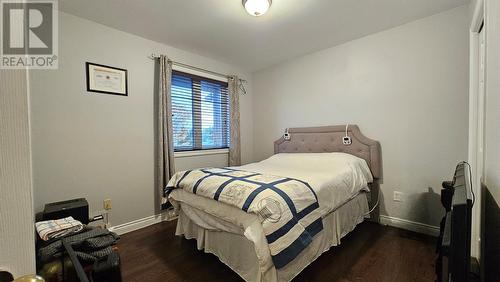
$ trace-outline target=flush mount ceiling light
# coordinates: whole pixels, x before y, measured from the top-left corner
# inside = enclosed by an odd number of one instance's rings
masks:
[[[242,3],[245,9],[250,15],[255,16],[260,16],[266,13],[270,7],[272,2],[272,0],[242,0]]]

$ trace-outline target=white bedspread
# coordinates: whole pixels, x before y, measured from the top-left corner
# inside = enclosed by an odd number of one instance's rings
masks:
[[[358,194],[362,190],[368,191],[367,185],[373,181],[371,172],[365,160],[349,154],[336,152],[334,153],[284,153],[274,155],[267,159],[260,162],[250,164],[239,167],[244,170],[262,173],[284,176],[299,179],[308,182],[310,186],[314,189],[318,197],[320,208],[323,212],[327,213]]]
[[[263,161],[242,166],[236,168],[248,171],[282,176],[299,179],[308,182],[317,195],[321,213],[327,214],[354,197],[361,191],[368,190],[367,186],[373,179],[368,166],[364,160],[349,154],[339,153],[303,153],[295,154],[288,153],[275,155]],[[260,220],[256,215],[247,213],[235,207],[190,193],[180,189],[176,189],[170,194],[169,198],[176,208],[180,208],[177,202],[183,202],[228,223],[226,227],[217,224],[221,230],[241,233],[249,240],[253,242],[260,266],[263,273],[273,266],[270,253]],[[213,228],[214,224],[203,223],[211,219],[200,215],[195,222],[200,226],[209,229]]]

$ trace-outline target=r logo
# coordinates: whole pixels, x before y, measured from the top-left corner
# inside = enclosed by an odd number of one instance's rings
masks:
[[[2,55],[52,55],[54,50],[54,33],[53,8],[54,3],[50,1],[27,1],[23,2],[17,1],[2,1]]]

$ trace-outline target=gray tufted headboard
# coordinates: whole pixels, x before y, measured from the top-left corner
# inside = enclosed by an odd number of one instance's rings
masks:
[[[274,142],[274,153],[309,153],[332,152],[343,152],[351,154],[366,160],[371,170],[373,177],[378,180],[382,179],[382,166],[381,147],[379,142],[368,138],[361,133],[357,125],[349,125],[347,134],[351,137],[352,145],[343,145],[342,140],[345,134],[345,125],[337,125],[335,126],[293,128],[287,129],[291,136],[290,140],[286,141],[283,136]]]

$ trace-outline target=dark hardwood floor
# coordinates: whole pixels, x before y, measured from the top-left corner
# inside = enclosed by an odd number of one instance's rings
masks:
[[[297,276],[293,281],[393,281],[397,282],[412,281],[434,281],[435,238],[373,223],[364,222],[342,240],[342,245],[331,249],[320,257]],[[164,222],[133,232],[123,235],[118,245],[122,261],[122,269],[123,281],[241,281],[242,279],[214,256],[197,250],[195,241],[174,236],[176,221]]]

